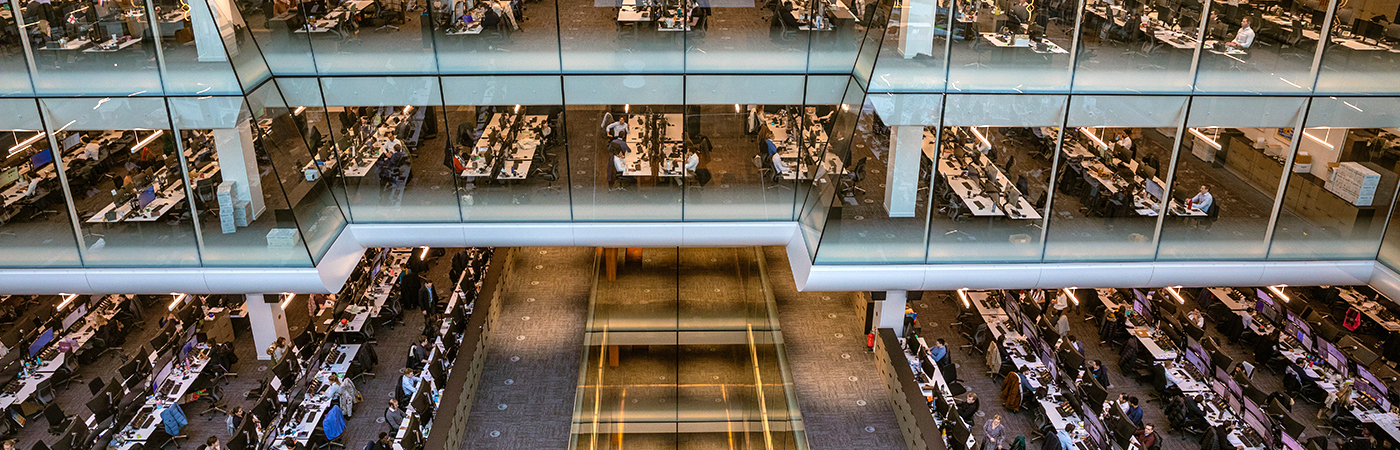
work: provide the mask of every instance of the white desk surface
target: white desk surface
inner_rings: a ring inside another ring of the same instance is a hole
[[[946,183],[970,210],[974,216],[985,217],[1007,216],[1016,219],[1040,220],[1042,217],[1039,211],[1021,195],[1015,195],[1010,198],[1014,203],[1014,208],[1006,208],[1002,205],[997,205],[993,198],[984,194],[981,186],[975,185],[971,179],[963,176],[960,164],[954,162],[954,157],[938,158],[937,168]],[[975,165],[991,169],[998,183],[1004,186],[1014,186],[1011,180],[1002,173],[1001,169],[991,162],[985,155],[975,150],[968,150],[976,159]],[[924,142],[925,151],[935,145],[927,135]],[[1013,211],[1018,215],[1013,217],[1009,214]]]
[[[159,412],[172,403],[177,403],[180,398],[184,396],[197,380],[199,376],[210,360],[206,357],[191,357],[192,365],[189,371],[172,371],[167,380],[179,383],[177,387],[169,397],[158,396],[147,401],[145,406],[154,408],[151,413],[153,419],[150,425],[144,428],[136,429],[131,428],[133,424],[128,424],[118,436],[123,440],[124,444],[116,445],[117,437],[113,438],[113,447],[122,450],[129,450],[138,443],[143,443],[153,435],[157,429],[162,428],[162,421]],[[190,411],[185,411],[187,417],[193,416]]]

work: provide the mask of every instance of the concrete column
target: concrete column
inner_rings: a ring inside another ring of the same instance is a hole
[[[899,12],[901,33],[898,49],[904,59],[910,59],[920,54],[927,56],[933,56],[934,47],[933,43],[935,30],[935,2],[931,0],[904,0]]]
[[[223,181],[234,181],[233,202],[248,201],[252,207],[252,214],[248,222],[255,220],[265,209],[263,190],[261,183],[261,178],[253,145],[253,138],[250,119],[245,119],[232,128],[216,128],[211,132],[218,158]]]
[[[246,303],[258,360],[270,360],[271,356],[264,351],[273,344],[279,336],[290,341],[291,337],[288,329],[286,315],[278,302],[283,297],[279,294],[247,294]],[[272,304],[266,301],[273,300]]]
[[[886,291],[885,299],[881,303],[880,307],[879,328],[892,328],[898,335],[903,336],[904,332],[904,324],[903,320],[907,302],[907,291],[892,291]]]
[[[915,217],[919,183],[919,169],[924,137],[924,126],[918,126],[891,126],[891,147],[888,166],[886,170],[886,184],[884,205],[889,217]]]

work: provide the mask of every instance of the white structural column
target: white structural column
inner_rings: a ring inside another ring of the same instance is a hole
[[[282,296],[277,294],[247,294],[246,303],[258,360],[270,360],[271,356],[264,351],[273,344],[279,336],[290,341],[291,337],[288,329],[286,315],[278,302]]]
[[[245,119],[236,124],[235,128],[216,128],[211,131],[218,157],[223,181],[234,181],[233,202],[236,204],[242,201],[250,202],[251,214],[247,221],[252,222],[265,210],[263,188],[254,150],[251,126],[251,119]]]
[[[189,4],[190,21],[197,54],[198,61],[205,62],[228,61],[228,54],[237,54],[236,41],[234,37],[235,15],[229,14],[233,7],[229,0],[214,0],[208,3],[198,0]],[[225,54],[225,43],[233,47]],[[212,10],[208,6],[216,6]]]
[[[907,301],[907,291],[886,291],[885,299],[880,306],[880,316],[878,319],[878,328],[892,328],[898,335],[903,336],[904,332],[904,317]]]
[[[884,205],[889,217],[915,217],[919,180],[919,171],[924,135],[924,126],[891,126],[891,149],[888,156],[889,162],[886,172],[886,183]]]
[[[901,31],[898,49],[904,59],[910,59],[920,54],[927,56],[933,56],[933,50],[935,12],[933,0],[904,0],[900,9],[900,24]]]

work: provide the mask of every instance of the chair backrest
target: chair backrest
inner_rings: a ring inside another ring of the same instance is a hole
[[[1343,8],[1336,11],[1337,19],[1343,24],[1351,24],[1353,21],[1354,9],[1350,8]]]
[[[856,164],[853,169],[852,180],[857,182],[863,180],[865,176],[865,167],[868,157],[862,157]]]
[[[1392,23],[1386,25],[1384,31],[1386,38],[1393,40],[1400,40],[1400,23]]]
[[[94,378],[89,384],[90,391],[93,395],[97,395],[105,386],[101,378]]]

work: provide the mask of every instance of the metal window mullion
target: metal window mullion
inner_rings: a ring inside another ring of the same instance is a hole
[[[146,8],[146,17],[148,21],[148,26],[152,31],[153,46],[155,50],[158,70],[161,81],[161,85],[164,93],[168,94],[171,90],[167,84],[169,77],[163,51],[161,39],[161,34],[158,25],[158,16],[156,16],[156,10],[151,0],[145,0]]]
[[[1186,122],[1193,97],[1188,96],[1182,110],[1181,118],[1178,124],[1166,179],[1164,181],[1164,199],[1161,203],[1153,236],[1153,256],[1151,260],[1155,261],[1160,254],[1161,244],[1161,235],[1168,212],[1168,206],[1172,200],[1170,194],[1174,186],[1177,164],[1184,137],[1187,130]]]
[[[1062,117],[1053,156],[1049,158],[1051,163],[1051,175],[1046,188],[1046,205],[1041,209],[1042,219],[1040,238],[1041,252],[1039,261],[1044,262],[1048,247],[1047,238],[1051,212],[1055,203],[1056,185],[1059,169],[1059,159],[1061,158],[1062,148],[1068,132],[1068,114],[1071,97],[1066,95],[1065,107],[1062,113]]]
[[[1191,92],[1195,92],[1199,91],[1198,87],[1200,71],[1200,63],[1203,52],[1205,36],[1206,31],[1209,25],[1209,17],[1211,6],[1214,2],[1212,1],[1204,1],[1198,25],[1197,36],[1197,44],[1193,50],[1193,56],[1190,69],[1192,75]]]
[[[27,28],[18,0],[11,0],[11,14],[15,21],[16,30],[19,34],[19,39],[22,45],[26,60],[26,67],[29,74],[31,92],[37,95],[38,91],[36,81],[38,74],[38,68],[33,56],[33,51],[30,45]]]
[[[50,144],[50,151],[55,164],[55,170],[58,176],[63,193],[66,207],[68,211],[71,224],[75,233],[75,241],[78,251],[80,265],[86,268],[86,247],[82,229],[69,185],[66,176],[66,169],[61,152],[56,152],[55,149],[61,148],[55,132],[49,129],[46,114],[39,114],[41,126],[46,134]],[[38,98],[34,99],[38,111],[43,111]],[[16,13],[16,18],[20,15]]]
[[[190,185],[189,171],[184,156],[185,149],[180,129],[173,117],[172,107],[169,103],[170,98],[165,98],[166,110],[170,128],[173,134],[172,139],[176,147],[176,157],[180,167],[181,173],[180,181],[186,192],[186,199],[191,216],[191,222],[195,235],[197,256],[200,262],[200,266],[204,267],[203,255],[205,247],[199,217],[199,212],[195,203],[195,193]]]
[[[1265,250],[1264,259],[1267,260],[1272,252],[1272,243],[1287,190],[1287,186],[1291,178],[1293,163],[1302,139],[1303,127],[1307,114],[1310,110],[1312,98],[1308,97],[1305,101],[1302,112],[1296,120],[1294,128],[1294,135],[1290,143],[1290,150],[1284,164],[1283,169],[1277,189],[1267,229],[1264,238]]]

